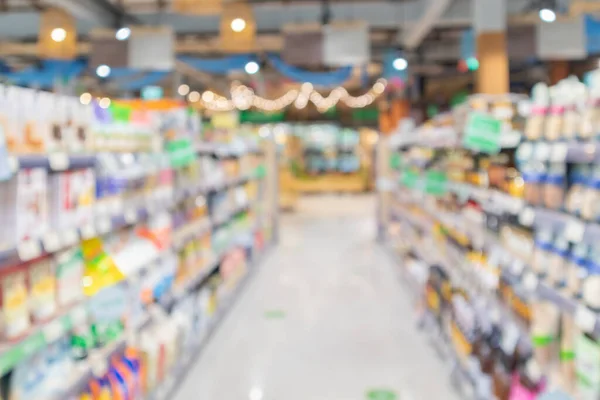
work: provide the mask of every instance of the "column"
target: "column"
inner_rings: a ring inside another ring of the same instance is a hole
[[[477,80],[476,89],[477,93],[496,94],[509,93],[509,63],[507,51],[507,40],[506,33],[507,21],[506,0],[473,0],[474,29],[476,37],[476,50],[479,67],[477,71]]]
[[[566,78],[569,76],[570,68],[569,61],[565,60],[556,60],[549,62],[549,71],[550,83],[553,85]]]

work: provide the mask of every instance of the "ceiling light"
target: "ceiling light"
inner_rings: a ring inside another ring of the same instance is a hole
[[[178,90],[178,94],[182,96],[183,96],[187,95],[190,91],[190,87],[188,85],[184,84],[183,84],[179,86]]]
[[[539,11],[539,16],[541,20],[545,22],[550,23],[554,22],[556,19],[556,13],[552,9],[546,8],[544,8]]]
[[[104,109],[110,108],[109,107],[111,103],[111,101],[109,98],[105,97],[99,100],[99,106]]]
[[[198,102],[200,99],[200,93],[196,91],[191,91],[188,96],[188,100],[191,102]]]
[[[58,42],[62,42],[66,39],[67,33],[65,29],[61,28],[54,28],[51,32],[51,37],[53,41]]]
[[[111,72],[111,68],[107,65],[103,64],[104,65],[99,65],[96,70],[96,74],[101,78],[105,78],[109,76]]]
[[[246,22],[244,19],[240,18],[236,18],[232,20],[231,25],[230,25],[232,30],[235,32],[240,32],[244,30],[246,26]]]
[[[211,102],[215,99],[215,95],[213,92],[209,91],[205,91],[202,95],[202,100],[205,102]]]
[[[81,104],[86,105],[87,105],[91,102],[92,98],[91,94],[86,92],[80,95],[80,100]]]
[[[249,74],[254,74],[258,72],[260,68],[258,64],[259,63],[257,63],[253,61],[249,61],[245,66],[245,71]]]
[[[131,33],[131,29],[128,27],[123,27],[119,29],[116,32],[115,36],[117,40],[122,41],[126,40],[130,37]]]
[[[393,65],[394,69],[401,71],[406,69],[408,67],[408,63],[406,59],[399,57],[400,58],[396,58],[393,62]]]

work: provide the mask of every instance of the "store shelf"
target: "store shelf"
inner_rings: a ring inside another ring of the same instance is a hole
[[[17,263],[29,261],[40,257],[49,255],[77,244],[82,240],[104,235],[108,233],[117,231],[122,228],[136,223],[145,220],[159,209],[167,210],[169,202],[160,201],[149,203],[145,206],[123,210],[119,214],[111,216],[100,217],[96,219],[95,223],[90,223],[78,228],[66,229],[59,232],[49,232],[40,239],[33,239],[21,242],[18,246],[2,250],[0,250],[0,269],[13,265]]]
[[[252,204],[248,203],[237,207],[225,215],[218,218],[213,219],[212,224],[214,230],[218,229],[224,225],[230,222],[236,216],[241,213],[248,211],[252,206]]]
[[[207,195],[210,193],[216,193],[224,190],[242,185],[256,178],[251,175],[241,176],[242,177],[231,178],[224,181],[198,185],[194,187],[186,187],[178,189],[175,195],[175,203],[178,203],[187,198],[192,198],[201,195]]]
[[[520,217],[520,221],[526,225],[532,220],[532,225],[538,229],[548,229],[554,232],[562,232],[570,242],[582,242],[590,245],[594,245],[600,241],[600,224],[596,223],[586,222],[575,216],[560,211],[556,211],[537,207],[539,208],[528,208],[521,213]]]
[[[83,362],[75,368],[77,369],[73,374],[73,378],[67,386],[68,388],[58,394],[51,396],[49,400],[60,400],[76,398],[83,392],[87,390],[89,382],[93,378],[92,365],[93,359],[109,360],[115,355],[125,352],[126,342],[124,339],[120,339],[106,345],[104,348],[97,350],[93,350],[93,353],[88,356],[88,360]]]
[[[251,269],[241,280],[233,291],[227,298],[223,299],[219,308],[212,318],[206,333],[198,345],[194,346],[190,351],[186,351],[186,355],[182,358],[177,363],[163,383],[162,383],[143,400],[167,400],[173,398],[179,386],[186,377],[192,365],[204,349],[224,318],[231,309],[233,304],[240,294],[254,273],[253,269]],[[262,256],[257,258],[257,262],[252,262],[255,266],[263,259],[264,255],[270,249],[267,247],[263,252]]]
[[[47,323],[34,326],[21,340],[11,343],[7,343],[0,348],[0,375],[4,375],[14,367],[68,332],[72,327],[77,325],[87,318],[87,311],[83,305],[77,305],[61,313]]]
[[[254,145],[247,145],[243,143],[228,144],[214,143],[202,143],[196,146],[196,151],[201,154],[213,155],[222,158],[239,157],[249,153],[258,154],[262,153],[262,151],[258,146]]]
[[[10,162],[14,169],[37,168],[44,168],[53,171],[60,171],[85,168],[91,168],[95,167],[97,160],[96,155],[92,154],[84,155],[73,155],[65,153],[56,153],[48,155],[40,154],[35,154],[21,155],[14,157]]]
[[[538,161],[547,162],[593,163],[600,163],[600,142],[547,142],[541,141],[539,142],[524,142],[519,148],[519,158],[524,159],[532,158]]]

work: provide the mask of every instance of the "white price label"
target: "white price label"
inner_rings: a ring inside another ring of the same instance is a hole
[[[542,143],[536,143],[534,151],[534,155],[536,160],[541,161],[545,161],[549,159],[550,157],[551,148],[549,144],[541,142]]]
[[[71,312],[71,318],[73,326],[78,326],[84,323],[87,319],[87,312],[85,308],[86,307],[80,306],[76,308]]]
[[[18,158],[14,156],[10,156],[8,159],[8,165],[10,169],[13,174],[17,172],[20,168],[20,163]]]
[[[584,236],[586,226],[583,222],[573,217],[568,223],[566,227],[565,234],[566,239],[573,243],[577,243],[581,242]]]
[[[555,162],[565,162],[566,160],[568,149],[568,145],[565,143],[556,143],[552,145],[550,157],[550,161]]]
[[[67,229],[63,234],[63,242],[65,246],[70,246],[74,245],[78,242],[79,238],[76,230],[74,229]]]
[[[108,205],[107,205],[105,201],[100,201],[102,202],[98,202],[94,205],[96,214],[99,215],[105,215],[109,213]]]
[[[511,270],[512,274],[516,275],[520,275],[523,271],[525,267],[525,263],[521,260],[519,259],[515,259],[512,264],[511,266]]]
[[[532,292],[536,291],[539,281],[537,276],[533,273],[529,273],[524,277],[523,282],[524,288]]]
[[[529,160],[533,154],[533,146],[532,144],[527,142],[520,145],[517,151],[517,158],[523,160]]]
[[[61,243],[59,235],[56,233],[52,232],[45,235],[44,234],[43,241],[43,245],[45,250],[50,253],[59,250],[61,247]]]
[[[83,239],[90,239],[96,237],[97,235],[95,226],[91,223],[89,223],[84,226],[83,226],[81,230],[81,234]]]
[[[583,305],[579,305],[576,311],[575,316],[575,322],[577,326],[585,332],[590,333],[594,331],[597,319],[597,315],[587,307]]]
[[[138,215],[136,210],[132,209],[128,209],[130,210],[125,211],[124,215],[125,221],[129,224],[134,224],[137,220]]]
[[[21,261],[27,261],[39,257],[42,253],[42,248],[40,242],[37,240],[25,240],[18,245],[17,250],[19,257]]]
[[[98,233],[102,235],[107,233],[111,231],[112,225],[110,218],[106,217],[98,220],[98,224],[97,229]]]
[[[513,323],[508,323],[505,327],[503,331],[501,346],[504,351],[508,354],[512,354],[517,346],[518,341],[520,337],[520,333],[518,327]]]
[[[60,319],[58,319],[45,325],[43,329],[43,334],[45,339],[47,343],[51,343],[55,341],[61,337],[64,333],[64,327]]]
[[[49,164],[51,169],[55,171],[63,171],[69,168],[69,159],[66,153],[55,153],[49,155]]]
[[[122,203],[120,200],[121,199],[112,199],[110,205],[110,212],[113,214],[111,215],[120,214],[123,208]]]
[[[524,207],[519,214],[519,223],[525,226],[532,226],[534,222],[535,216],[535,212],[533,208],[531,207]]]

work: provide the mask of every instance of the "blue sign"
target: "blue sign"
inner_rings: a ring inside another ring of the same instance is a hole
[[[476,46],[475,35],[473,29],[466,29],[462,34],[460,43],[461,59],[466,60],[471,59],[476,57]]]
[[[586,15],[585,18],[586,47],[588,54],[596,54],[600,53],[600,19],[590,15]]]
[[[163,96],[163,88],[159,86],[146,86],[141,89],[141,98],[145,100],[154,100],[161,99]]]

